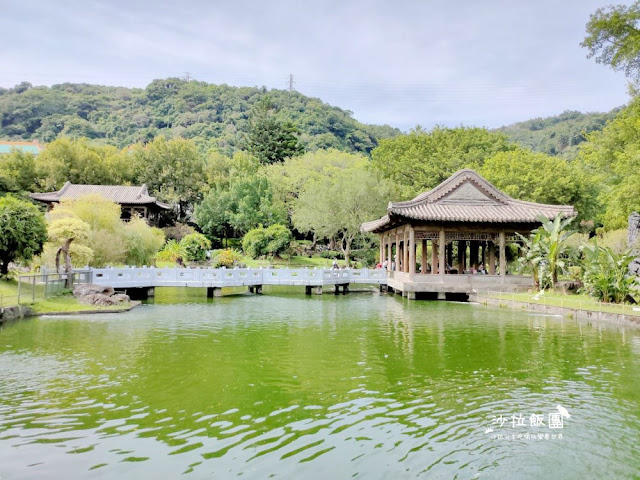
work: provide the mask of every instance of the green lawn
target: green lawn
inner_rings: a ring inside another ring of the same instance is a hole
[[[29,306],[37,313],[42,314],[58,312],[74,312],[103,310],[107,311],[118,310],[126,310],[131,304],[116,306],[106,307],[84,304],[79,302],[70,294],[54,296],[47,298],[43,298],[43,286],[36,286],[36,301],[32,302],[31,292],[33,288],[29,285],[23,284],[21,287],[21,305]],[[12,281],[0,280],[0,307],[12,306],[17,304],[18,295],[18,286],[17,281]]]
[[[640,306],[636,306],[627,304],[615,304],[603,303],[585,294],[565,294],[552,292],[536,293],[489,292],[488,297],[537,304],[591,311],[600,311],[604,312],[640,316]]]

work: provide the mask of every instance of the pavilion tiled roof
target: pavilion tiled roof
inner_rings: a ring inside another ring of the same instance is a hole
[[[156,197],[150,196],[146,185],[138,186],[102,185],[88,185],[74,184],[67,182],[60,190],[55,192],[35,193],[30,194],[31,198],[44,202],[58,202],[62,199],[76,199],[87,195],[98,194],[118,204],[139,205],[155,204],[164,209],[170,209],[169,205],[157,201]]]
[[[566,205],[550,205],[516,200],[503,193],[473,170],[466,169],[459,171],[430,191],[421,194],[412,200],[403,202],[390,202],[387,209],[387,215],[377,220],[363,223],[361,229],[368,232],[383,231],[389,226],[403,220],[411,220],[441,222],[515,223],[539,223],[538,217],[543,216],[552,219],[559,215],[574,217],[577,213],[573,207]]]

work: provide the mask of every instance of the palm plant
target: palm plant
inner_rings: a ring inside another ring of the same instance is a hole
[[[517,232],[516,235],[523,241],[523,247],[521,247],[523,255],[517,259],[521,266],[530,268],[533,276],[534,285],[538,290],[540,287],[540,270],[544,268],[543,259],[540,237],[541,238],[539,231],[527,238]]]
[[[567,241],[575,232],[568,229],[574,217],[565,218],[558,215],[553,221],[541,215],[538,219],[543,225],[532,231],[531,236],[527,238],[518,234],[524,243],[524,255],[520,261],[531,267],[535,285],[541,289],[549,286],[554,287],[557,283],[559,274],[564,271],[571,248]]]
[[[637,292],[638,284],[638,277],[629,271],[629,265],[635,257],[631,248],[617,255],[610,247],[603,247],[594,242],[593,244],[584,244],[582,248],[584,257],[583,266],[583,281],[588,292],[603,301],[608,302],[621,303]]]

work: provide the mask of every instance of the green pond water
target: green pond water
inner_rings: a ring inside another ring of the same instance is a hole
[[[373,293],[305,297],[300,290],[267,291],[263,296],[236,295],[210,300],[198,289],[159,289],[155,301],[127,313],[95,316],[44,317],[6,325],[0,331],[0,479],[165,478],[390,478],[532,478],[539,479],[640,478],[640,329],[596,324],[469,304],[417,301]],[[562,428],[550,428],[549,420],[558,421],[556,405],[563,405],[572,417],[562,417]],[[531,414],[540,414],[543,425],[531,426]]]

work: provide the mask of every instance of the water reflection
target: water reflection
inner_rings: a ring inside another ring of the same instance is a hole
[[[240,474],[248,478],[285,477],[325,478],[330,475],[398,478],[422,476],[426,478],[530,477],[631,477],[640,470],[640,461],[633,451],[640,438],[640,377],[639,332],[505,310],[440,302],[414,302],[375,294],[311,297],[276,291],[264,296],[224,297],[211,301],[188,292],[187,303],[174,304],[177,291],[160,292],[154,303],[125,314],[98,317],[44,318],[12,325],[0,331],[0,475],[8,478],[121,476],[173,478],[185,472],[194,478],[227,477]],[[573,415],[563,430],[563,440],[494,439],[484,431],[496,415],[548,413],[561,403]]]

